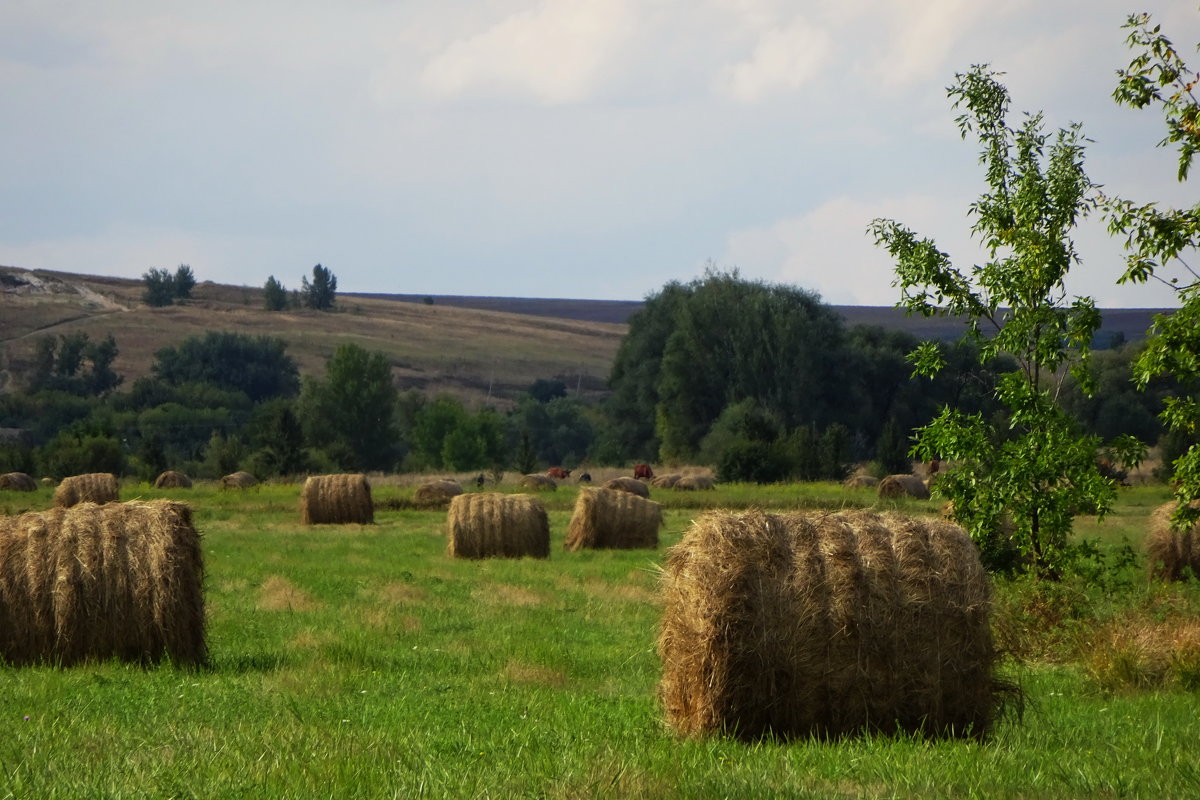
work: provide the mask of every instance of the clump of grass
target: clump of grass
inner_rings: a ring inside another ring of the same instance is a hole
[[[1088,678],[1102,689],[1111,692],[1178,688],[1191,691],[1200,688],[1200,620],[1193,618],[1174,618],[1161,622],[1131,614],[1117,619],[1100,629],[1083,663]]]

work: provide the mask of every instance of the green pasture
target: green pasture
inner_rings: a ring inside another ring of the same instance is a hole
[[[445,511],[402,509],[412,489],[380,486],[374,497],[401,510],[377,510],[375,525],[301,527],[297,485],[263,486],[240,492],[201,486],[187,491],[125,485],[121,498],[170,496],[191,503],[204,542],[210,666],[196,671],[102,663],[72,668],[0,668],[0,798],[456,798],[725,797],[924,798],[1200,797],[1200,692],[1176,685],[1150,690],[1104,692],[1073,657],[1081,637],[1039,637],[1020,662],[1009,658],[1003,671],[1026,689],[1025,714],[1006,718],[986,743],[877,737],[837,742],[679,741],[664,728],[656,701],[657,574],[664,554],[704,506],[788,508],[873,505],[872,493],[816,484],[778,487],[732,486],[710,493],[653,493],[669,509],[660,550],[565,553],[561,548],[576,490],[567,486],[547,496],[553,541],[550,559],[459,561],[445,557]],[[1093,615],[1118,615],[1123,607],[1169,607],[1193,616],[1200,607],[1198,588],[1150,586],[1135,564],[1109,568],[1094,593],[1087,585],[1055,590],[1084,592]],[[1100,526],[1083,517],[1078,527],[1105,552],[1138,547],[1146,513],[1168,495],[1165,488],[1126,489],[1114,514]],[[1,494],[0,511],[49,507],[49,489],[27,495]],[[998,597],[1011,607],[1042,590],[1017,583],[998,586]],[[900,506],[913,513],[935,513],[940,503],[908,501]]]

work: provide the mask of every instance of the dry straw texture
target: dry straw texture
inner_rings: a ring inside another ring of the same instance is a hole
[[[681,478],[675,483],[673,488],[677,490],[688,491],[709,491],[715,489],[715,484],[712,478],[707,476],[689,476]]]
[[[55,506],[64,508],[87,502],[101,504],[118,501],[118,483],[115,475],[108,473],[90,473],[64,478],[55,491],[53,501]]]
[[[448,517],[448,555],[459,558],[524,557],[546,558],[549,554],[549,524],[546,512],[540,500],[530,495],[520,494],[510,495],[499,493],[473,493],[456,496],[451,502]]]
[[[1171,517],[1177,506],[1173,500],[1158,507],[1151,513],[1148,532],[1145,541],[1148,567],[1152,575],[1167,580],[1174,581],[1183,580],[1189,569],[1193,576],[1200,578],[1200,522],[1187,530],[1181,531],[1171,529]]]
[[[221,482],[222,489],[246,489],[257,485],[259,480],[253,475],[244,471],[238,471],[222,477]]]
[[[878,486],[880,482],[879,479],[869,475],[854,475],[844,481],[843,486],[847,488],[873,488]]]
[[[577,498],[564,545],[567,550],[594,549],[652,549],[658,547],[658,533],[663,524],[663,515],[660,505],[627,492],[599,488],[581,490]]]
[[[0,518],[0,658],[12,664],[47,663],[65,665],[112,658],[151,664],[167,657],[179,665],[201,665],[206,657],[202,553],[188,505],[166,500],[98,505],[90,503]]]
[[[307,525],[318,524],[370,524],[374,522],[371,489],[366,477],[361,474],[334,474],[308,477],[303,485],[300,502],[302,523]]]
[[[663,577],[664,613],[658,645],[663,667],[659,693],[669,725],[681,735],[729,734],[742,738],[812,736],[826,738],[876,731],[983,737],[993,722],[1000,683],[993,678],[995,655],[989,624],[991,590],[974,545],[962,529],[945,521],[852,511],[786,515],[716,511],[705,513],[668,553]]]
[[[463,489],[459,483],[449,480],[438,480],[419,485],[414,493],[414,503],[420,506],[437,507],[446,507],[454,497],[463,494]]]
[[[172,470],[168,470],[160,474],[156,479],[154,485],[157,488],[192,488],[193,484],[190,478],[185,474],[181,472]]]
[[[920,477],[910,474],[895,474],[886,477],[879,481],[878,488],[878,496],[882,498],[893,499],[907,496],[919,499],[929,499],[931,495],[928,487]]]
[[[631,477],[616,477],[604,483],[602,488],[629,493],[642,498],[648,498],[650,493],[646,483]]]
[[[556,491],[558,487],[557,483],[551,478],[544,475],[530,474],[522,477],[518,484],[522,488],[530,489],[538,491]]]
[[[36,491],[37,487],[36,481],[28,474],[21,472],[13,472],[0,475],[0,490],[28,492]]]
[[[650,486],[654,488],[673,488],[682,476],[678,474],[663,475],[653,478],[650,482]]]

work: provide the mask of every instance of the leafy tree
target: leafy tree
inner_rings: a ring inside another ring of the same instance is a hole
[[[310,283],[307,277],[302,277],[301,297],[305,308],[324,311],[333,309],[336,301],[337,279],[329,269],[317,263],[312,270],[312,282]]]
[[[511,416],[511,424],[514,429],[528,435],[537,461],[547,465],[575,465],[584,460],[594,442],[595,434],[580,402],[575,397],[559,397],[542,404],[531,398],[526,398],[518,403]]]
[[[895,260],[903,307],[925,316],[948,313],[969,318],[968,336],[977,342],[981,360],[1004,352],[1016,360],[1018,370],[1002,375],[995,393],[1008,413],[1007,430],[982,417],[945,406],[938,417],[918,431],[913,454],[925,460],[944,458],[958,462],[938,481],[940,490],[955,501],[956,514],[995,566],[997,553],[989,547],[1005,513],[1011,515],[1016,545],[1042,575],[1054,578],[1062,572],[1074,508],[1091,506],[1102,516],[1116,496],[1113,483],[1099,474],[1094,456],[1099,439],[1079,435],[1076,423],[1055,400],[1068,367],[1084,390],[1090,392],[1089,345],[1101,321],[1091,299],[1078,297],[1068,304],[1063,279],[1078,259],[1069,233],[1086,210],[1093,185],[1083,170],[1083,136],[1077,124],[1059,131],[1049,148],[1041,114],[1027,115],[1019,128],[1007,124],[1009,95],[996,74],[978,65],[956,79],[949,91],[956,107],[967,109],[958,119],[960,134],[978,136],[988,188],[969,209],[975,219],[973,231],[985,245],[990,260],[966,274],[956,269],[931,239],[922,239],[893,220],[877,219],[869,226],[878,244],[886,247]],[[911,354],[916,372],[934,376],[946,363],[937,345],[926,341]]]
[[[887,474],[901,474],[910,472],[912,467],[912,460],[909,454],[910,445],[907,436],[907,431],[894,418],[890,418],[885,424],[877,442],[876,451],[876,458],[882,471]]]
[[[110,334],[103,340],[93,342],[85,331],[61,335],[56,339],[52,336],[40,337],[35,346],[34,367],[29,387],[32,393],[48,389],[67,392],[83,397],[106,395],[124,380],[111,367],[118,353],[115,338]]]
[[[441,395],[428,402],[423,403],[414,416],[409,434],[411,467],[415,469],[437,468],[443,466],[443,456],[446,451],[446,440],[452,433],[465,427],[468,423],[468,414],[462,404],[456,398],[446,395]]]
[[[176,295],[175,278],[167,269],[152,268],[142,276],[145,286],[143,293],[143,299],[146,304],[153,307],[160,307],[170,305],[174,302]]]
[[[236,333],[211,331],[200,337],[190,337],[178,345],[163,348],[156,352],[156,362],[152,367],[153,374],[169,384],[180,386],[190,383],[205,383],[242,392],[255,403],[272,397],[296,395],[299,387],[298,369],[295,363],[286,353],[286,343],[281,339],[264,336],[254,337]]]
[[[398,453],[399,438],[395,417],[398,393],[392,381],[391,366],[384,353],[368,351],[353,343],[340,344],[327,364],[325,380],[307,379],[300,397],[300,415],[307,439],[335,455],[347,469],[382,470],[394,467]]]
[[[281,397],[261,403],[255,410],[247,429],[254,452],[254,462],[258,470],[255,474],[270,475],[296,475],[306,470],[308,462],[304,449],[305,444],[302,426],[290,400]]]
[[[281,311],[286,309],[288,305],[288,293],[284,286],[272,275],[267,280],[264,286],[264,306],[267,311]]]
[[[539,402],[544,403],[559,397],[565,397],[567,394],[567,388],[565,383],[560,380],[554,380],[538,379],[528,388],[528,394]]]
[[[174,292],[174,299],[182,301],[190,299],[192,291],[196,283],[194,274],[190,266],[182,263],[177,269],[172,280]]]
[[[1144,387],[1158,376],[1171,375],[1192,386],[1200,376],[1200,275],[1189,262],[1200,243],[1200,203],[1190,208],[1161,208],[1154,202],[1141,205],[1116,197],[1100,197],[1111,232],[1125,237],[1127,253],[1123,282],[1142,283],[1154,278],[1174,288],[1181,306],[1173,314],[1156,316],[1145,349],[1133,366],[1137,385]],[[1194,156],[1200,152],[1200,103],[1194,90],[1200,82],[1200,74],[1191,70],[1158,25],[1152,25],[1149,14],[1135,14],[1127,18],[1128,44],[1138,52],[1128,68],[1120,71],[1114,98],[1118,103],[1139,109],[1154,105],[1161,107],[1168,134],[1157,144],[1161,147],[1176,146],[1179,153],[1177,181],[1186,181]],[[1193,445],[1174,461],[1178,507],[1172,523],[1185,529],[1200,518],[1200,508],[1193,508],[1190,502],[1200,498],[1200,446]],[[1172,441],[1195,441],[1200,429],[1200,403],[1194,393],[1168,398],[1161,416],[1167,427],[1177,436]],[[1172,278],[1159,274],[1169,265],[1182,269]]]

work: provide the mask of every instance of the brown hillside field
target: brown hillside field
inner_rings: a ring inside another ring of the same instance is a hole
[[[336,312],[300,310],[264,311],[261,287],[241,287],[198,282],[189,301],[181,305],[153,309],[141,301],[143,282],[136,280],[0,267],[0,388],[27,370],[39,337],[83,331],[95,340],[113,334],[120,352],[113,368],[125,378],[125,386],[150,372],[156,350],[211,330],[284,338],[302,374],[323,376],[326,362],[340,344],[351,343],[389,356],[398,388],[450,393],[464,400],[504,400],[539,379],[557,379],[586,394],[602,392],[625,325],[401,302],[385,298],[338,294]],[[280,277],[289,289],[298,288],[300,269],[294,279]]]

